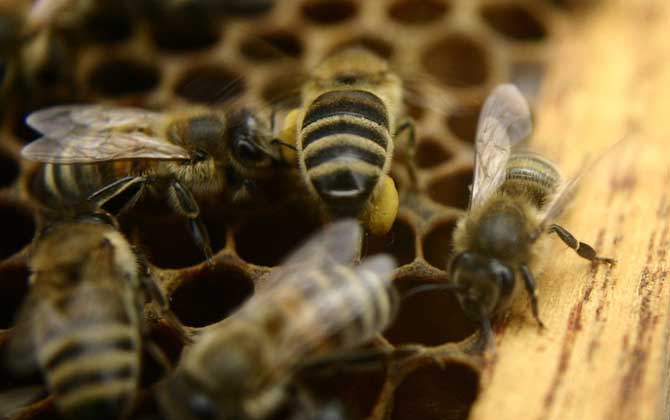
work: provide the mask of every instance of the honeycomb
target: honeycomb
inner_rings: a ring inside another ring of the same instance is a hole
[[[19,159],[20,148],[37,136],[22,121],[33,110],[58,103],[97,102],[165,109],[191,104],[225,107],[238,103],[296,105],[298,82],[296,61],[305,72],[331,51],[346,45],[362,45],[389,59],[401,74],[426,74],[432,84],[409,85],[416,100],[408,100],[408,110],[417,122],[419,183],[412,189],[402,155],[391,170],[402,195],[398,219],[387,236],[366,238],[364,253],[389,252],[399,262],[394,281],[400,289],[443,280],[455,220],[465,210],[472,173],[472,144],[478,112],[487,93],[500,82],[514,80],[532,100],[537,92],[550,57],[552,33],[576,2],[525,0],[355,0],[209,1],[181,2],[178,11],[164,13],[159,0],[131,2],[99,0],[96,7],[47,37],[21,49],[22,67],[5,59],[0,160],[0,344],[3,348],[12,330],[13,318],[28,288],[27,258],[37,222],[22,185],[36,165]],[[301,202],[301,195],[283,192],[274,210],[234,214],[216,198],[200,204],[215,252],[214,267],[209,267],[187,233],[183,219],[171,214],[161,202],[148,200],[121,220],[127,234],[144,249],[179,321],[195,331],[223,320],[253,293],[257,282],[280,262],[283,256],[319,226],[317,215]],[[416,295],[405,301],[394,324],[372,344],[384,348],[413,343],[423,351],[372,372],[343,372],[306,380],[320,398],[343,402],[351,418],[402,419],[466,419],[478,393],[483,360],[469,351],[477,328],[466,319],[450,293]],[[151,389],[166,373],[148,354],[134,418],[160,418]],[[182,346],[154,308],[147,307],[152,337],[176,363]],[[27,420],[60,418],[49,398],[33,405],[20,417]],[[0,375],[0,392],[40,380],[16,378],[4,371]],[[437,84],[440,92],[428,88]]]

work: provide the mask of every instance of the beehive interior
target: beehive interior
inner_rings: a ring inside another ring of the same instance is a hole
[[[387,58],[409,82],[408,111],[417,120],[419,181],[417,191],[409,189],[409,180],[401,158],[392,173],[401,189],[401,208],[394,228],[383,238],[366,238],[365,253],[390,252],[399,262],[395,280],[401,289],[428,282],[442,280],[456,219],[466,206],[472,174],[472,144],[479,108],[489,89],[502,81],[513,80],[529,89],[529,96],[538,88],[547,59],[554,23],[566,14],[557,2],[529,0],[303,0],[215,2],[211,1],[175,2],[179,8],[165,12],[159,1],[121,2],[106,0],[44,41],[42,53],[27,51],[35,45],[25,46],[23,66],[13,79],[3,81],[2,137],[0,141],[0,310],[0,345],[4,346],[19,302],[27,290],[29,244],[36,228],[22,184],[35,165],[19,160],[20,148],[37,136],[22,121],[32,110],[62,102],[103,102],[166,109],[192,104],[226,107],[233,102],[287,106],[296,105],[299,78],[296,61],[304,73],[331,50],[347,45],[362,45]],[[160,203],[145,203],[122,220],[125,232],[144,249],[171,301],[172,308],[183,324],[196,329],[221,321],[253,293],[255,281],[279,263],[284,254],[318,227],[318,218],[289,193],[275,211],[231,216],[216,199],[201,204],[216,254],[214,268],[209,268],[188,236],[183,219],[173,215]],[[454,350],[476,331],[450,294],[418,295],[405,302],[394,325],[376,342],[377,346],[416,343],[426,346],[425,360],[415,360],[394,370],[340,375],[323,379],[315,387],[324,398],[344,401],[353,418],[371,416],[398,419],[465,419],[477,395],[480,371],[477,356],[457,355]],[[176,360],[180,349],[162,323],[153,322],[156,341]],[[49,400],[37,403],[23,415],[24,419],[59,418]],[[136,410],[145,418],[157,418],[155,403],[147,396]],[[163,373],[149,361],[144,384],[154,383]],[[0,388],[9,389],[22,383],[3,374]],[[431,84],[412,76],[424,74]],[[8,60],[3,68],[13,68]]]

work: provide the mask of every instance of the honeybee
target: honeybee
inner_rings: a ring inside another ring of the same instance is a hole
[[[314,69],[302,89],[302,107],[288,114],[285,120],[284,142],[291,143],[290,137],[295,137],[296,151],[301,173],[309,190],[330,218],[354,217],[360,219],[369,231],[376,234],[384,234],[390,229],[396,217],[398,206],[398,194],[393,180],[388,174],[394,153],[394,142],[405,130],[409,136],[409,143],[414,144],[413,125],[409,119],[403,119],[403,82],[390,68],[388,62],[365,48],[351,47],[339,51],[330,56]]]
[[[171,208],[188,219],[190,229],[195,240],[209,261],[212,255],[208,233],[201,219],[196,197],[227,191],[235,204],[256,191],[256,181],[270,178],[275,172],[277,162],[270,144],[271,136],[262,120],[249,110],[240,110],[227,115],[220,111],[197,108],[171,113],[155,112],[143,109],[89,105],[64,105],[40,110],[28,116],[26,124],[45,135],[22,149],[23,158],[45,163],[28,187],[37,202],[49,211],[87,213],[93,208],[110,206],[114,213],[125,210],[135,204],[146,188],[160,194],[166,194]]]
[[[533,315],[539,325],[543,326],[538,311],[536,282],[529,267],[536,257],[537,243],[545,233],[554,233],[580,256],[593,262],[613,264],[613,259],[600,257],[592,247],[578,240],[564,228],[551,222],[561,214],[572,197],[578,178],[563,184],[560,174],[553,164],[540,155],[525,151],[512,151],[513,146],[529,135],[532,128],[530,111],[524,97],[514,85],[506,84],[497,87],[487,99],[480,115],[476,137],[474,177],[468,211],[458,223],[454,233],[454,255],[449,264],[451,284],[466,315],[481,324],[483,336],[487,344],[492,340],[490,318],[504,307],[515,290],[517,276],[521,277],[529,298]]]
[[[143,331],[142,309],[146,299],[156,297],[159,291],[142,262],[126,240],[113,225],[113,218],[100,214],[51,226],[37,238],[30,261],[31,288],[18,321],[17,330],[10,339],[9,358],[10,368],[23,373],[39,367],[58,408],[68,419],[118,419],[128,412],[138,385]]]
[[[203,334],[183,356],[174,376],[169,378],[160,398],[164,413],[172,419],[263,419],[284,400],[286,389],[299,367],[312,360],[362,344],[384,329],[392,320],[396,310],[397,298],[390,282],[395,261],[385,254],[369,257],[353,268],[350,264],[360,249],[362,233],[359,224],[350,218],[328,226],[290,256],[283,266],[271,274],[266,287],[260,290],[223,324]]]

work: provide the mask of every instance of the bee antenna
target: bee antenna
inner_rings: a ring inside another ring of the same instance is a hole
[[[404,293],[401,298],[403,301],[415,295],[426,292],[439,291],[445,291],[456,292],[464,289],[463,287],[445,283],[438,283],[434,284],[427,284],[411,288]]]

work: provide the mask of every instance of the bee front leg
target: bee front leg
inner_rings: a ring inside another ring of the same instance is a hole
[[[551,233],[555,233],[564,243],[575,251],[581,257],[596,263],[605,263],[613,266],[616,262],[615,259],[598,256],[596,251],[588,244],[578,241],[569,231],[557,224],[552,224],[547,232]]]
[[[147,181],[146,177],[138,176],[129,176],[117,180],[107,185],[96,191],[88,197],[88,201],[92,202],[95,206],[103,209],[111,214],[116,215],[134,206],[143,194]]]
[[[208,232],[200,217],[200,211],[197,202],[190,191],[184,187],[181,183],[174,181],[169,186],[168,191],[171,205],[176,212],[188,218],[189,227],[192,235],[198,247],[203,250],[209,264],[213,265],[212,259],[213,255]]]
[[[536,282],[532,273],[526,265],[521,265],[520,269],[524,282],[525,288],[529,298],[531,306],[532,313],[540,328],[542,329],[545,327],[543,323],[539,317]]]

